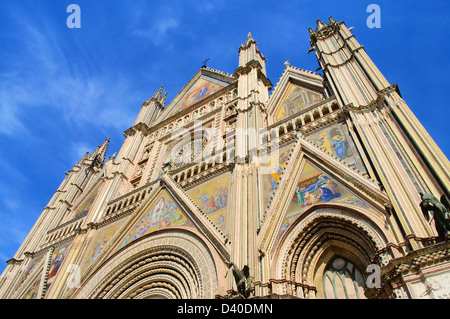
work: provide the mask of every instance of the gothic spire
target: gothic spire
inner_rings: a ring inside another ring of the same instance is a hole
[[[247,39],[245,45],[246,47],[250,45],[251,43],[255,43],[256,45],[256,42],[253,38],[251,34],[251,32],[249,32],[247,36]]]
[[[158,99],[160,99],[162,94],[162,90],[163,86],[161,85],[157,92],[153,95],[153,98]]]
[[[109,136],[104,142],[95,149],[93,153],[89,155],[89,159],[94,160],[97,158],[97,161],[101,164],[103,164],[105,159],[107,149],[109,144],[110,138]]]
[[[83,156],[74,166],[75,167],[81,167],[84,161],[84,160],[88,159],[89,153],[90,152],[86,152]]]
[[[248,63],[253,60],[259,62],[261,67],[261,71],[264,75],[266,74],[265,63],[266,60],[263,54],[259,50],[257,46],[257,42],[253,38],[250,31],[247,36],[246,42],[239,47],[239,67],[244,67]]]
[[[159,101],[163,108],[165,107],[165,103],[167,94],[167,90],[163,95]]]
[[[329,18],[330,24],[338,24],[338,22],[330,16]]]
[[[328,26],[328,24],[324,22],[319,19],[317,19],[316,28],[316,32]]]

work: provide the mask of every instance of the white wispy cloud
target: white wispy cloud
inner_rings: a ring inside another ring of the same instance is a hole
[[[154,22],[154,24],[148,28],[144,28],[136,29],[132,31],[132,35],[140,36],[145,38],[154,44],[158,46],[162,44],[167,43],[167,39],[168,33],[171,29],[175,29],[178,25],[178,23],[176,19],[172,17],[163,17]]]
[[[18,108],[16,106],[19,104],[14,95],[13,96],[10,92],[6,93],[3,87],[0,91],[0,134],[9,135],[11,136],[19,132],[23,135],[26,131],[26,129],[19,119],[19,115],[17,111]]]
[[[173,4],[161,6],[154,10],[149,7],[148,3],[144,2],[139,2],[134,9],[129,12],[131,18],[130,23],[131,35],[142,37],[157,46],[165,45],[166,46],[170,45],[169,41],[170,33],[171,32],[179,31],[180,23],[180,15],[175,5]]]
[[[29,201],[24,201],[22,197],[23,195],[19,189],[21,185],[28,183],[28,179],[25,174],[10,163],[3,157],[0,161],[0,172],[2,172],[2,179],[0,179],[0,214],[2,222],[0,225],[0,231],[1,237],[5,240],[0,241],[0,260],[6,260],[13,257],[12,255],[24,239],[29,230],[30,220],[30,211],[34,211],[30,207]]]
[[[126,111],[131,102],[137,103],[132,100],[134,92],[129,80],[119,75],[114,75],[89,72],[84,66],[75,68],[68,62],[55,33],[44,26],[39,27],[29,21],[21,21],[24,44],[22,55],[25,59],[24,63],[14,65],[14,71],[6,70],[0,73],[0,133],[10,135],[27,132],[23,121],[27,115],[27,111],[46,107],[51,108],[60,113],[66,122],[81,126],[94,124],[98,126],[118,128],[122,129],[132,123],[132,114]],[[168,22],[159,32],[163,34],[172,24]]]

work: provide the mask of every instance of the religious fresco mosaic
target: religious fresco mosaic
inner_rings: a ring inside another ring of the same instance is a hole
[[[216,80],[202,76],[196,81],[179,102],[175,105],[170,113],[166,118],[178,113],[185,109],[191,105],[214,93],[223,88],[226,84]]]
[[[193,226],[190,221],[170,196],[166,190],[162,190],[155,199],[154,199],[142,218],[134,225],[120,245],[119,248],[124,246],[136,239],[144,235],[160,229],[179,226]]]
[[[323,96],[322,94],[305,89],[293,84],[290,84],[287,92],[281,105],[275,115],[275,120],[278,121],[297,113],[302,110],[307,108],[323,100]]]
[[[228,211],[227,209],[229,197],[228,191],[229,185],[229,173],[212,180],[206,184],[204,184],[191,190],[187,193],[201,209],[214,223],[223,232],[227,235],[229,231],[229,227],[227,227],[227,215]]]
[[[75,218],[86,215],[90,210],[100,190],[100,185],[99,185],[91,192],[79,207],[78,206],[75,212]]]
[[[281,180],[281,176],[285,170],[288,164],[288,161],[291,150],[294,148],[294,144],[286,147],[282,148],[277,152],[273,152],[268,158],[266,164],[265,174],[263,174],[264,196],[266,204],[272,191],[276,189],[279,184]]]
[[[71,242],[68,242],[56,248],[55,249],[52,254],[51,259],[51,264],[48,275],[47,282],[47,290],[49,289],[55,279],[58,272],[66,256],[68,251],[71,244]]]
[[[41,267],[42,267],[41,263],[44,257],[44,255],[42,254],[38,256],[37,256],[32,259],[30,264],[27,270],[22,275],[19,282],[19,287],[36,271],[40,264]]]
[[[37,299],[37,295],[39,291],[39,288],[41,280],[41,276],[38,276],[36,280],[34,280],[30,287],[25,293],[22,299]],[[41,270],[40,273],[42,272]]]
[[[313,142],[318,143],[322,147],[326,148],[329,153],[335,155],[345,163],[350,166],[360,170],[363,173],[367,172],[359,153],[356,147],[345,123],[337,123],[333,125],[309,136],[308,139]]]
[[[295,191],[290,200],[289,206],[284,216],[283,222],[277,236],[276,243],[280,239],[296,218],[297,218],[306,210],[315,204],[322,203],[341,203],[354,205],[372,212],[377,213],[373,208],[338,182],[334,180],[310,163],[306,161],[299,179],[297,183]]]
[[[28,279],[32,277],[35,278],[26,291],[22,298],[23,299],[36,299],[40,284],[43,264],[42,263],[45,254],[41,254],[36,256],[32,259],[30,264],[25,273],[23,273],[20,279],[18,287],[19,287]]]
[[[117,232],[121,226],[125,221],[121,220],[116,222],[102,228],[98,229],[86,250],[85,256],[83,256],[80,267],[82,271],[88,267],[99,255],[110,242],[113,237]]]

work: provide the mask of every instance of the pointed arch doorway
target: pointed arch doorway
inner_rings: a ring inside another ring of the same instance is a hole
[[[328,264],[325,269],[322,280],[322,285],[323,297],[326,299],[367,299],[364,295],[365,281],[364,275],[358,267],[350,260],[341,256],[335,256]]]

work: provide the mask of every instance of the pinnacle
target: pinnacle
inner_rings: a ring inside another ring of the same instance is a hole
[[[288,60],[284,62],[285,69],[286,68],[287,68],[291,66],[290,61]]]
[[[157,92],[155,93],[153,97],[158,99],[161,98],[162,90],[163,86],[161,85]]]
[[[160,100],[160,102],[163,107],[165,106],[165,103],[167,95],[167,90],[163,95]]]
[[[318,31],[322,29],[327,26],[329,25],[324,22],[318,19],[317,20],[316,27],[316,31]]]
[[[247,47],[252,43],[256,44],[256,42],[253,38],[251,32],[249,32],[247,36],[247,41],[246,39],[245,45],[241,45],[241,47]]]
[[[337,24],[338,22],[330,16],[329,18],[330,24]]]
[[[146,106],[149,105],[152,100],[155,100],[159,102],[164,107],[167,94],[167,90],[164,94],[162,94],[163,86],[162,84],[152,97],[146,100],[142,105],[142,106]]]
[[[90,156],[92,158],[94,158],[98,155],[102,163],[103,163],[105,158],[107,149],[109,144],[110,138],[109,136],[102,144],[98,146]]]

